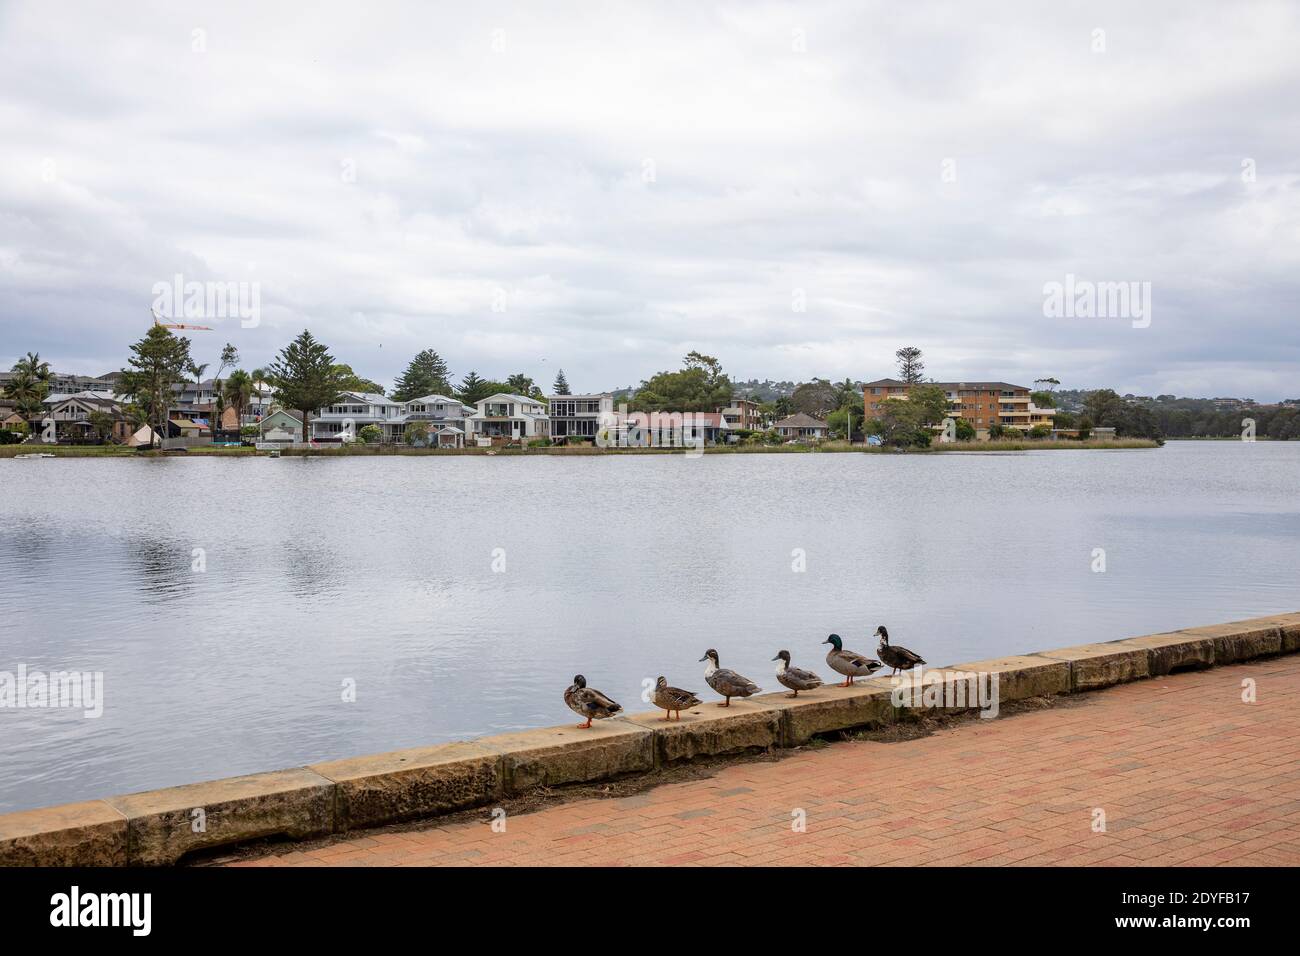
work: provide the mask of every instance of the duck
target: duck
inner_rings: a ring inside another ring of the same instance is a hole
[[[567,706],[576,713],[586,718],[586,723],[578,725],[579,729],[589,729],[592,725],[592,720],[609,718],[620,712],[623,707],[601,692],[587,687],[585,676],[579,674],[574,676],[572,685],[568,687],[564,693],[564,699]]]
[[[833,645],[826,655],[826,662],[832,669],[846,677],[843,687],[852,686],[855,677],[868,677],[883,666],[881,661],[844,649],[840,635],[830,634],[827,640],[821,643]]]
[[[715,649],[708,649],[700,660],[701,662],[708,661],[705,672],[705,678],[710,687],[726,699],[719,707],[728,707],[731,697],[745,698],[761,691],[760,687],[752,681],[732,670],[720,668],[718,654]]]
[[[681,719],[680,711],[701,705],[702,701],[693,692],[668,685],[664,676],[660,675],[657,679],[653,700],[656,705],[665,710],[667,714],[664,720],[672,720],[671,713],[677,711],[677,720]]]
[[[791,656],[787,650],[780,650],[772,660],[779,661],[776,671],[776,676],[779,683],[794,691],[786,697],[797,698],[799,690],[811,690],[822,685],[823,681],[819,676],[810,671],[791,666]]]
[[[916,653],[904,647],[890,644],[888,632],[885,626],[881,625],[877,629],[874,636],[879,637],[879,645],[878,652],[882,660],[889,666],[894,667],[891,677],[899,670],[910,670],[918,664],[928,663]]]

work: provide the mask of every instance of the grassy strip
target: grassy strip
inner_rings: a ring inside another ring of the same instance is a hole
[[[825,442],[818,445],[749,445],[705,447],[704,454],[797,454],[846,452],[884,454],[913,454],[963,452],[1003,452],[1014,451],[1135,449],[1159,447],[1157,442],[1143,439],[1116,439],[1083,442],[1069,441],[1019,440],[976,441],[935,444],[928,448],[899,449],[848,444],[842,441]],[[682,448],[599,448],[592,446],[484,449],[475,447],[460,449],[413,448],[391,445],[354,445],[310,449],[283,449],[281,455],[336,457],[361,456],[437,456],[484,455],[516,456],[540,454],[566,456],[683,454]],[[0,458],[12,458],[22,454],[50,453],[58,457],[89,458],[122,457],[155,457],[172,454],[155,451],[143,452],[121,446],[53,446],[12,445],[0,447]],[[187,450],[189,456],[247,457],[268,454],[251,447],[198,447]]]

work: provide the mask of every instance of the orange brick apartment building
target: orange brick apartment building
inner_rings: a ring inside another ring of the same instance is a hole
[[[948,412],[954,418],[963,418],[976,428],[981,437],[986,437],[989,427],[995,423],[1027,431],[1037,425],[1053,426],[1054,409],[1034,406],[1029,388],[1002,382],[933,382],[924,384],[942,388],[948,399]],[[888,400],[906,399],[911,386],[899,380],[883,379],[864,384],[864,408],[867,419],[880,418],[881,403]]]

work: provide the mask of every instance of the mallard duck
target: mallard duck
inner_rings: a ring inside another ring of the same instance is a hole
[[[890,644],[886,626],[880,625],[874,635],[879,638],[879,644],[878,653],[885,664],[894,668],[891,677],[899,670],[909,670],[918,664],[923,664],[927,662],[914,652],[904,647]]]
[[[715,649],[708,649],[700,661],[708,661],[705,672],[705,678],[710,687],[726,699],[719,707],[728,707],[731,697],[748,697],[761,691],[761,688],[752,681],[732,670],[720,668],[718,655]]]
[[[823,681],[819,676],[810,671],[791,666],[791,656],[787,650],[780,650],[773,661],[779,661],[776,671],[776,676],[779,683],[792,690],[792,694],[786,696],[796,698],[800,690],[811,690],[822,685]]]
[[[836,672],[846,676],[845,682],[839,686],[851,686],[855,677],[868,677],[883,666],[880,661],[844,649],[839,635],[831,634],[825,642],[831,644],[833,648],[826,654],[826,663]]]
[[[701,705],[702,701],[692,692],[668,685],[664,676],[660,675],[657,680],[653,699],[655,704],[667,712],[665,720],[670,720],[673,711],[677,711],[677,719],[680,719],[680,710]]]
[[[586,718],[586,722],[577,726],[582,729],[591,728],[593,719],[604,719],[612,716],[621,711],[622,707],[600,691],[586,687],[586,678],[580,674],[574,676],[573,683],[564,693],[564,700],[568,707],[576,713]]]

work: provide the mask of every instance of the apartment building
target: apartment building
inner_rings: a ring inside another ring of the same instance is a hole
[[[954,418],[964,418],[984,437],[994,423],[1027,431],[1038,425],[1052,427],[1055,408],[1038,408],[1033,402],[1030,388],[1003,382],[935,382],[922,383],[943,389],[948,401],[948,414]],[[880,418],[883,403],[890,400],[906,399],[911,386],[902,381],[888,378],[866,383],[864,387],[864,410],[868,419]]]
[[[67,373],[52,372],[50,380],[50,393],[66,395],[93,392],[113,395],[121,378],[121,372],[111,372],[99,377]],[[0,371],[0,392],[3,392],[16,377],[17,373],[10,371]]]
[[[750,399],[733,398],[732,405],[716,410],[724,415],[729,429],[760,430],[763,426],[759,408],[759,403]]]

